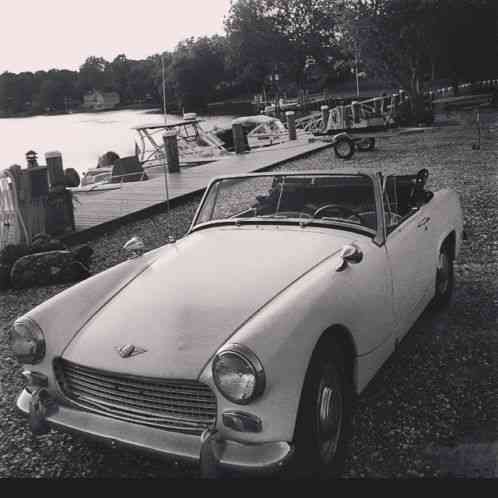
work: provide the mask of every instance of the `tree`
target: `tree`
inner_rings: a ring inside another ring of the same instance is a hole
[[[494,0],[461,0],[457,2],[449,0],[438,0],[438,11],[436,40],[434,44],[434,76],[447,77],[452,81],[453,86],[457,91],[459,83],[463,82],[494,78],[496,77],[496,67],[494,63],[498,57],[498,3]]]
[[[451,78],[456,89],[459,82],[494,76],[494,65],[489,62],[496,60],[498,53],[497,33],[498,29],[497,2],[492,0],[335,0],[341,15],[340,31],[344,46],[349,48],[355,55],[359,54],[370,75],[406,89],[414,96],[421,95],[425,82],[430,82],[437,78]]]
[[[75,71],[61,70],[50,70],[45,74],[40,86],[39,91],[33,97],[35,110],[39,111],[52,110],[62,111],[66,109],[66,103],[68,99],[72,100],[78,98],[77,87],[76,89],[78,75]]]
[[[153,59],[150,57],[145,60],[133,61],[130,70],[128,80],[128,88],[129,94],[133,96],[133,101],[143,102],[149,101],[160,102],[160,92],[156,85],[154,78],[156,70],[156,64]]]
[[[22,108],[22,107],[17,94],[16,81],[16,74],[8,72],[4,72],[0,77],[0,109],[4,112],[8,114],[19,112]]]
[[[168,67],[168,80],[180,102],[182,107],[198,109],[206,106],[209,101],[215,97],[217,85],[223,81],[225,64],[224,43],[222,38],[216,35],[211,38],[203,37],[196,39],[190,38],[179,43],[172,55],[171,62]]]
[[[271,74],[278,63],[282,52],[282,37],[277,33],[269,14],[266,2],[261,0],[238,0],[232,4],[228,15],[224,22],[230,48],[229,59],[229,64],[236,83],[243,84],[250,91],[259,90],[266,75]]]
[[[225,22],[225,27],[229,41],[241,68],[251,68],[251,72],[260,79],[259,84],[263,83],[260,76],[270,74],[277,70],[301,88],[304,83],[307,61],[311,56],[318,65],[330,70],[332,60],[339,56],[338,47],[335,37],[337,31],[333,3],[328,0],[238,0],[232,4]]]
[[[78,85],[79,92],[83,94],[93,90],[107,90],[111,84],[110,72],[106,71],[110,63],[101,57],[90,56],[86,60],[83,65],[81,65],[79,70]]]

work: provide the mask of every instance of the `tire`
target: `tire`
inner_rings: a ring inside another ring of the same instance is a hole
[[[375,139],[374,137],[370,137],[368,138],[363,139],[360,141],[356,142],[356,147],[359,152],[365,152],[373,150],[375,147]]]
[[[352,157],[354,153],[354,142],[350,138],[346,137],[340,137],[334,145],[334,150],[336,157],[343,159],[348,159]]]
[[[450,302],[453,293],[454,285],[454,269],[453,262],[448,244],[444,243],[441,249],[438,258],[438,265],[436,270],[435,287],[435,295],[432,302],[433,308],[436,310],[443,308]]]
[[[319,345],[313,355],[305,379],[298,412],[294,441],[295,447],[295,456],[290,468],[293,476],[314,476],[322,478],[331,478],[338,477],[343,471],[351,433],[352,408],[353,392],[351,381],[345,371],[344,360],[339,347],[331,341]]]

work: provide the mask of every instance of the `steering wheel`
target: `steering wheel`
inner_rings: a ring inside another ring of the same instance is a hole
[[[314,218],[324,211],[329,210],[334,210],[346,215],[343,217],[347,218],[356,217],[362,225],[363,224],[363,220],[361,216],[357,213],[351,209],[345,206],[337,204],[328,204],[323,206],[322,206],[315,210],[312,217]]]

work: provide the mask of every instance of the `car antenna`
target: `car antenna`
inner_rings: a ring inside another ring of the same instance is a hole
[[[162,152],[162,160],[164,172],[165,191],[166,197],[166,221],[167,239],[167,243],[174,243],[176,240],[171,229],[170,201],[169,198],[168,178],[167,159],[166,151]]]

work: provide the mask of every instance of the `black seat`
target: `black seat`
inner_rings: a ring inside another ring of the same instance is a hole
[[[112,171],[111,183],[131,182],[145,180],[148,178],[143,168],[142,164],[135,155],[117,159],[114,163]]]

